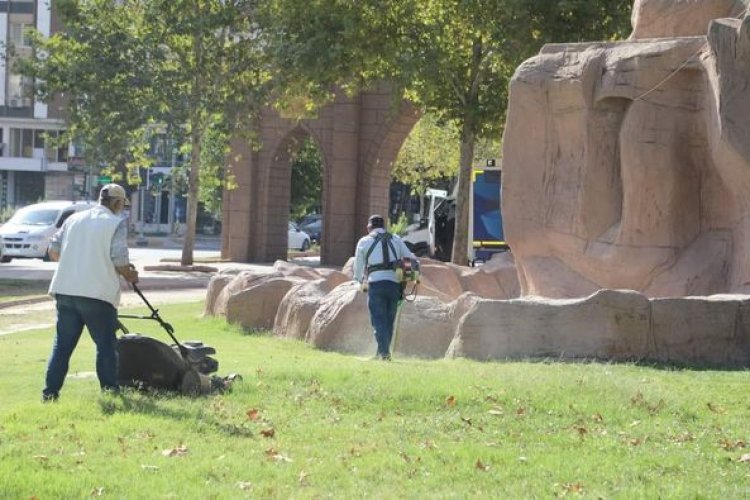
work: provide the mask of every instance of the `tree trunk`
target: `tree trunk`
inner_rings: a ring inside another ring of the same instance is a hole
[[[460,160],[458,180],[458,187],[456,197],[456,207],[454,233],[451,262],[460,265],[468,265],[469,226],[470,202],[470,186],[475,143],[475,134],[473,124],[470,119],[465,119],[462,127],[460,153]]]
[[[456,205],[454,233],[451,262],[465,266],[469,264],[468,252],[469,242],[469,230],[473,221],[469,220],[471,203],[474,201],[470,199],[472,176],[472,165],[474,154],[478,118],[476,112],[479,108],[479,90],[483,75],[481,65],[484,55],[482,38],[477,36],[473,43],[471,73],[471,85],[464,96],[460,96],[464,108],[463,121],[461,131],[460,162],[458,180],[458,187],[455,201]]]
[[[190,99],[190,132],[191,148],[190,167],[188,179],[188,192],[186,216],[186,228],[181,259],[181,266],[192,265],[194,261],[193,257],[197,220],[199,187],[200,159],[203,130],[201,118],[201,98],[203,91],[203,80],[199,70],[193,77]],[[203,54],[201,40],[198,33],[193,34],[193,50],[197,66],[201,66]]]
[[[199,179],[200,163],[201,141],[201,131],[197,116],[191,117],[191,154],[188,187],[186,218],[186,229],[185,233],[181,259],[182,266],[192,265],[194,261],[193,257],[194,245],[196,232],[198,205]]]

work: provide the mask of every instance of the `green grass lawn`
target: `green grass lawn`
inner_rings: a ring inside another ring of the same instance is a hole
[[[192,399],[174,395],[148,395],[128,391],[119,397],[100,394],[93,372],[93,344],[86,336],[72,359],[71,371],[58,404],[43,405],[39,401],[52,330],[23,332],[0,337],[0,498],[77,498],[100,495],[117,498],[461,498],[474,497],[519,498],[581,495],[592,498],[740,498],[750,496],[750,443],[748,373],[741,371],[704,371],[595,363],[431,361],[399,358],[389,363],[318,351],[303,343],[256,335],[249,336],[219,319],[200,319],[200,304],[162,306],[161,315],[174,324],[178,339],[199,339],[217,348],[221,375],[236,371],[244,377],[229,394]],[[129,329],[166,339],[156,323],[128,320]]]

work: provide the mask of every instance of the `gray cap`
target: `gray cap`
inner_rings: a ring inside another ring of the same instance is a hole
[[[126,206],[130,204],[127,195],[125,191],[121,186],[117,184],[112,183],[104,186],[102,188],[99,195],[99,201],[103,200],[120,199],[124,201]]]

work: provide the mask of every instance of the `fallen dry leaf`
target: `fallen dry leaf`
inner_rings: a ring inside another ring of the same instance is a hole
[[[251,409],[246,411],[246,416],[247,414],[248,419],[254,421],[259,419],[260,417],[260,413],[258,409]]]
[[[273,428],[268,428],[260,431],[260,434],[264,437],[269,438],[273,438],[275,435],[275,429]]]
[[[603,422],[603,418],[601,414],[600,413],[596,413],[592,415],[591,419],[596,422],[600,422],[599,423]]]
[[[489,465],[485,465],[481,460],[482,459],[477,459],[476,463],[475,464],[475,468],[479,470],[484,472],[489,470]]]
[[[568,493],[581,494],[583,493],[583,485],[579,482],[575,482],[577,483],[567,483],[563,485],[563,487]]]
[[[437,446],[433,441],[429,440],[425,440],[422,444],[422,447],[428,449],[433,449],[437,448]]]
[[[102,496],[104,492],[104,487],[97,487],[93,488],[91,492],[90,491],[90,496]]]
[[[504,414],[503,409],[498,407],[494,407],[487,412],[491,415],[500,416]]]
[[[185,445],[181,445],[172,449],[167,449],[162,451],[162,455],[166,457],[180,457],[185,455],[188,453],[188,449]]]
[[[726,438],[719,441],[722,448],[728,451],[733,451],[737,449],[743,448],[747,447],[745,441],[739,440],[734,441]]]
[[[689,432],[685,431],[677,435],[671,437],[672,440],[678,443],[682,443],[689,442],[694,440],[694,436]]]
[[[463,422],[470,426],[472,425],[472,418],[470,417],[464,417],[462,416],[460,417]]]
[[[278,462],[292,462],[294,461],[280,452],[272,448],[265,449],[265,454],[270,458]]]
[[[522,407],[518,407],[520,408],[517,408],[516,413],[518,416],[522,416],[526,413],[526,409]]]
[[[309,484],[309,478],[308,480],[309,475],[305,470],[301,471],[298,477],[298,483],[302,486],[308,486]]]
[[[711,411],[718,414],[722,414],[727,413],[725,409],[719,405],[715,405],[709,402],[708,404],[707,402],[707,406],[709,409]]]
[[[739,458],[739,462],[750,462],[750,454],[744,454]]]
[[[455,397],[456,396],[451,395],[447,397],[445,402],[449,407],[453,407],[456,405],[457,401]]]
[[[239,489],[246,491],[251,489],[252,487],[252,483],[247,481],[240,481],[236,483],[236,484]]]
[[[638,446],[642,444],[645,440],[646,439],[638,438],[631,438],[626,440],[626,442],[632,446]]]
[[[144,470],[148,471],[155,472],[159,470],[159,467],[154,465],[143,465],[142,463],[141,468]]]

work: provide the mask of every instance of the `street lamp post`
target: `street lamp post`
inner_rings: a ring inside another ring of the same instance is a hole
[[[148,241],[145,237],[143,232],[145,223],[144,218],[144,214],[145,194],[148,187],[148,175],[146,175],[146,189],[144,189],[143,185],[139,185],[139,233],[136,242],[136,246],[148,246]]]

